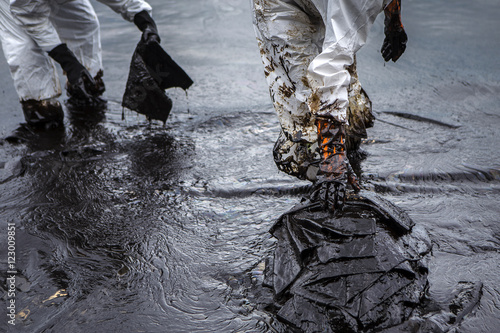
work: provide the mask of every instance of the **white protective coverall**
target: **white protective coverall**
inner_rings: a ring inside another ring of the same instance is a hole
[[[281,170],[299,177],[314,180],[315,172],[300,170],[301,166],[307,168],[311,161],[319,158],[316,151],[317,132],[315,116],[327,116],[345,124],[349,123],[348,110],[350,103],[352,108],[371,109],[371,104],[359,85],[355,68],[355,53],[365,44],[370,28],[378,15],[391,0],[253,0],[254,24],[272,100],[280,121],[282,132],[275,147],[275,160]]]
[[[62,93],[54,61],[46,53],[62,43],[66,43],[78,59],[89,71],[93,77],[102,67],[99,24],[97,16],[89,0],[9,0],[0,0],[0,39],[5,57],[9,65],[14,84],[20,100],[27,100],[31,99],[40,100],[58,97]],[[143,0],[99,0],[124,17],[127,21],[133,21],[134,15],[144,10],[151,14],[151,6]]]

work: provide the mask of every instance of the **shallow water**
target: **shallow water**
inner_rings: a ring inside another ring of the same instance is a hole
[[[67,121],[65,132],[44,137],[29,145],[0,145],[0,213],[3,232],[0,238],[0,275],[4,280],[7,269],[6,240],[7,223],[16,223],[18,282],[16,300],[18,320],[14,328],[1,318],[0,327],[19,332],[263,332],[286,330],[264,306],[271,299],[268,291],[261,286],[265,258],[272,254],[275,242],[267,232],[278,216],[297,204],[309,185],[278,172],[273,162],[271,150],[279,131],[270,101],[253,32],[248,1],[152,1],[164,48],[196,81],[187,96],[182,90],[168,91],[175,104],[166,126],[150,124],[143,117],[127,111],[122,121],[120,104],[130,60],[139,32],[101,4],[94,4],[101,20],[108,107],[104,121]],[[370,154],[362,165],[365,186],[407,211],[416,224],[426,227],[433,242],[429,277],[431,298],[445,305],[458,281],[480,281],[484,284],[482,300],[476,310],[464,319],[459,332],[496,332],[500,326],[500,220],[500,161],[499,157],[500,93],[498,19],[500,7],[495,1],[481,0],[478,7],[461,0],[450,8],[445,1],[410,1],[404,4],[404,21],[409,37],[407,51],[397,64],[384,64],[380,52],[383,24],[379,16],[367,45],[358,53],[360,79],[372,99],[378,120],[363,147]],[[2,100],[0,133],[5,136],[23,119],[11,81],[1,82]],[[1,77],[9,77],[3,58],[0,63]]]

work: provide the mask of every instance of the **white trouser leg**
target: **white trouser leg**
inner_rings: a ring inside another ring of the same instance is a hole
[[[365,44],[370,28],[378,14],[382,11],[385,4],[389,0],[337,0],[333,1],[323,0],[301,0],[305,2],[310,1],[317,8],[323,19],[326,28],[325,37],[321,53],[310,63],[308,70],[308,79],[312,92],[308,100],[309,108],[313,114],[332,117],[341,122],[347,122],[347,109],[349,105],[348,90],[351,83],[351,77],[347,67],[353,64],[355,53]]]
[[[366,41],[369,30],[376,17],[382,10],[386,0],[366,0],[357,2],[352,0],[254,0],[254,24],[272,100],[278,115],[282,129],[288,138],[295,141],[303,140],[314,143],[317,137],[314,121],[317,115],[332,117],[341,122],[347,122],[347,111],[349,104],[349,87],[354,83],[358,84],[357,79],[351,77],[348,67],[355,63],[355,54]]]
[[[102,60],[100,38],[100,29],[97,16],[89,0],[73,0],[59,4],[55,1],[52,3],[50,20],[55,27],[62,42],[67,44],[70,49],[74,52],[77,58],[89,71],[92,76],[95,76],[98,71],[102,68]]]
[[[304,140],[310,142],[315,142],[317,136],[313,118],[307,106],[307,99],[310,93],[306,76],[309,63],[319,54],[324,30],[321,20],[310,16],[292,0],[254,0],[254,24],[266,77],[269,87],[272,100],[283,130],[288,139],[295,141]]]
[[[9,0],[0,0],[0,39],[5,57],[10,68],[11,75],[14,81],[15,88],[20,100],[27,100],[32,99],[39,100],[55,98],[61,95],[60,85],[55,65],[48,55],[38,47],[22,28],[20,28],[14,20],[10,12]]]

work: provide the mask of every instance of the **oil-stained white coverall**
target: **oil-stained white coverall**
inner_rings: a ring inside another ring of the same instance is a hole
[[[303,159],[311,159],[314,152],[317,139],[316,116],[325,116],[333,118],[342,123],[348,123],[348,111],[350,95],[359,95],[361,89],[355,71],[355,54],[365,44],[370,28],[378,15],[391,0],[253,0],[254,24],[272,100],[280,121],[282,132],[274,151],[279,150],[280,159],[293,159],[292,170],[282,170],[297,175],[297,166],[304,163]],[[306,177],[312,180],[315,178],[314,173]],[[351,98],[351,104],[361,99]]]
[[[97,16],[89,0],[0,0],[0,39],[5,57],[9,65],[14,84],[20,100],[27,100],[31,99],[40,100],[58,97],[62,93],[54,62],[46,53],[62,43],[66,43],[80,62],[94,76],[102,67],[99,24]],[[97,0],[106,5],[129,21],[133,21],[134,15],[144,10],[151,12],[151,6],[143,0]]]

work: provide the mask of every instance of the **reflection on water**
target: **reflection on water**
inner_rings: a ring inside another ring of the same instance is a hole
[[[152,1],[167,51],[192,75],[195,82],[188,99],[182,91],[169,91],[175,106],[165,128],[126,112],[126,120],[121,120],[121,107],[114,101],[121,100],[128,62],[136,41],[129,39],[136,31],[104,7],[98,7],[102,25],[108,105],[104,118],[69,117],[64,132],[58,136],[38,139],[22,146],[3,143],[0,147],[0,223],[16,222],[18,280],[16,332],[82,332],[90,330],[101,332],[251,332],[288,331],[268,306],[272,296],[262,285],[264,262],[273,252],[275,244],[268,231],[278,217],[296,204],[309,186],[278,172],[272,160],[272,146],[279,132],[276,118],[271,108],[250,21],[249,5],[244,1],[190,2]],[[470,17],[478,17],[478,10],[463,2],[443,18],[437,14],[449,6],[440,0],[430,12],[428,3],[408,3],[404,10],[410,41],[406,55],[397,63],[384,66],[378,53],[382,23],[377,21],[372,39],[360,55],[360,77],[376,106],[378,119],[363,147],[369,155],[362,165],[364,185],[405,210],[418,225],[427,229],[434,245],[429,267],[430,296],[439,304],[445,304],[459,281],[482,281],[484,291],[478,308],[465,318],[460,328],[462,332],[493,332],[500,326],[498,250],[500,241],[499,206],[498,106],[500,87],[495,57],[485,57],[488,49],[475,37],[495,26],[499,6],[481,1],[489,10],[480,25],[473,25]],[[0,277],[6,279],[5,233],[0,234]],[[448,28],[457,22],[471,37],[463,40],[453,36]],[[470,39],[482,53],[474,58],[470,50],[461,54]],[[0,111],[10,125],[16,123],[7,107]],[[453,67],[465,61],[469,64],[464,73]],[[15,96],[8,96],[7,105],[16,105]],[[498,49],[498,41],[492,39],[490,47]],[[429,24],[434,27],[429,40]]]

